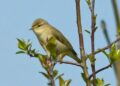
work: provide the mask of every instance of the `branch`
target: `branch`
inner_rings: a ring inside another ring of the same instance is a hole
[[[53,72],[54,68],[54,64],[49,68],[50,70],[49,69],[50,74],[50,78],[51,86],[55,86],[55,82]],[[52,60],[51,59],[51,61],[52,61]]]
[[[85,55],[84,45],[83,36],[82,27],[81,23],[81,19],[80,6],[80,0],[76,0],[76,10],[77,20],[77,24],[79,37],[80,49],[81,57],[82,59]]]
[[[99,53],[110,48],[111,48],[111,46],[119,41],[120,41],[120,37],[118,38],[107,46],[98,50],[94,52],[94,55]],[[91,55],[90,53],[88,56]]]
[[[82,68],[84,67],[80,64],[67,61],[58,61],[56,62],[67,64],[69,64],[81,67]]]
[[[83,71],[85,75],[86,81],[86,86],[91,86],[91,84],[89,78],[89,74],[87,69],[86,58],[85,54],[84,45],[83,35],[82,28],[81,19],[81,15],[80,6],[81,8],[80,4],[80,0],[75,0],[76,4],[76,9],[77,23],[78,30],[79,40],[80,49],[81,59],[84,66],[83,67]]]
[[[95,35],[94,37],[95,34],[96,28],[97,30],[96,25],[96,18],[94,10],[95,8],[95,0],[92,0],[92,4],[91,15],[91,31],[92,29],[91,38],[91,46],[92,58],[95,59],[95,53],[94,55],[95,48],[95,44],[94,39]],[[95,62],[94,60],[92,64],[91,62],[91,66],[93,75],[93,86],[96,86],[96,75],[95,70],[96,72],[95,67]]]
[[[95,74],[99,73],[100,72],[109,68],[110,66],[111,68],[111,64],[108,65],[96,71]],[[90,80],[93,76],[93,75],[92,73],[89,77]]]

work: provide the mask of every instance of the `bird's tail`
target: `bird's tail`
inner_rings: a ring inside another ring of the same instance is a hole
[[[67,55],[68,56],[74,60],[79,63],[81,63],[80,57],[79,59],[75,51],[74,50],[70,51],[72,50],[67,50],[69,51],[66,51],[62,53],[59,55],[58,54],[58,59],[61,60]]]
[[[76,62],[81,63],[80,57],[79,59],[77,55],[78,54],[72,53],[69,55],[67,56],[69,56],[76,61]]]

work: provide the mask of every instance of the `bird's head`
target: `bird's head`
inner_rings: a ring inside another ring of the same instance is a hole
[[[39,27],[43,27],[41,26],[45,25],[49,23],[45,20],[40,18],[38,19],[37,19],[32,23],[32,27],[31,30],[34,30],[32,31],[39,29],[41,28]]]

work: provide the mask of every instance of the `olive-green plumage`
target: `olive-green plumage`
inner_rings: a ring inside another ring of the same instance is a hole
[[[47,53],[49,57],[51,53],[50,52],[47,48],[46,45],[48,44],[50,39],[53,38],[55,39],[55,43],[56,47],[55,49],[57,57],[57,58],[62,59],[65,55],[69,56],[78,62],[80,62],[80,60],[77,56],[77,55],[69,41],[67,40],[61,32],[51,25],[46,21],[42,19],[38,19],[34,21],[32,25],[32,29],[36,35],[41,45],[45,50]]]

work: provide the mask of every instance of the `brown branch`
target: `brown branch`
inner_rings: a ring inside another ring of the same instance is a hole
[[[94,9],[95,7],[95,0],[92,0],[92,4],[91,17],[91,27],[92,31],[91,36],[91,46],[92,58],[95,59],[95,53],[94,55],[95,47],[95,43],[94,45],[95,41],[94,43],[94,36],[95,38],[94,34],[95,36],[96,26],[96,22]],[[93,74],[93,86],[96,86],[96,75],[95,70],[96,72],[95,65],[95,60],[92,64],[91,62],[91,66]]]
[[[50,68],[49,73],[50,71],[50,78],[51,86],[55,86],[55,82],[53,73],[54,67],[54,66],[53,64]]]
[[[55,86],[55,82],[53,72],[55,65],[55,64],[51,58],[50,58],[49,62],[51,63],[51,67],[50,65],[49,68],[48,67],[47,72],[50,76],[49,81],[50,79],[51,86]],[[37,57],[37,59],[39,55],[42,55],[36,52],[33,54],[29,52],[33,51],[31,49],[27,52],[27,56],[28,55],[31,57]],[[42,66],[44,69],[43,65]],[[42,63],[41,62],[41,64],[42,64]]]
[[[58,61],[56,62],[67,64],[78,66],[82,68],[84,67],[80,64],[68,61]]]
[[[96,74],[104,70],[109,68],[110,66],[111,68],[111,64],[108,65],[96,71],[95,74]],[[90,80],[93,76],[93,75],[92,73],[89,77]]]
[[[80,48],[81,58],[83,58],[85,54],[84,45],[83,34],[82,30],[81,19],[80,6],[80,0],[76,0],[76,10],[77,20],[77,24],[79,37]]]
[[[80,49],[81,59],[84,66],[83,67],[83,71],[85,75],[86,81],[86,86],[91,86],[91,84],[89,78],[89,74],[87,68],[86,59],[85,55],[84,44],[83,35],[82,28],[81,19],[81,15],[80,6],[81,8],[80,4],[80,0],[75,0],[76,4],[76,9],[77,23],[78,30],[79,40]]]
[[[107,46],[98,50],[93,53],[94,55],[99,53],[110,48],[111,48],[111,47],[113,44],[118,42],[119,40],[120,42],[120,38],[117,38],[116,40],[111,43]],[[91,55],[90,53],[88,56]]]

